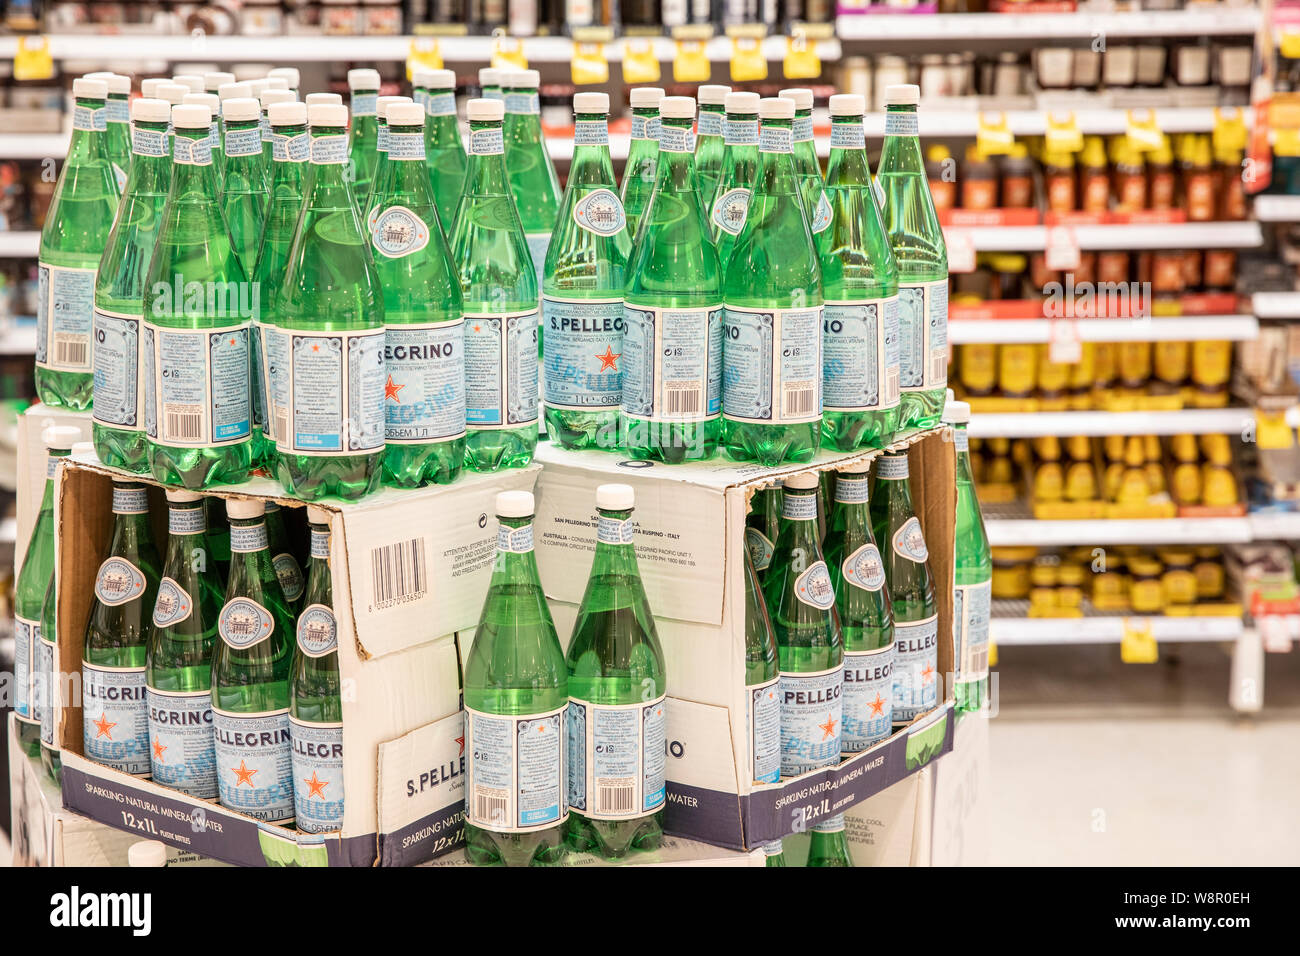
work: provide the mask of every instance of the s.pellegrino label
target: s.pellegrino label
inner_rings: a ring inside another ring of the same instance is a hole
[[[494,314],[466,314],[465,319],[464,344],[466,400],[466,419],[469,426],[478,429],[513,428],[530,424],[538,419],[538,333],[539,309],[526,311]]]
[[[963,681],[970,682],[982,680],[988,676],[988,646],[991,611],[991,579],[977,584],[955,586],[953,617],[954,621],[955,659],[958,664],[958,676]]]
[[[343,727],[341,723],[318,723],[301,721],[290,717],[290,724],[295,812],[295,827],[300,831],[311,833],[329,832],[341,829],[344,808]]]
[[[566,706],[549,712],[529,715],[498,715],[465,708],[465,752],[467,756],[466,821],[473,826],[497,832],[523,832],[553,826],[567,818],[567,776],[565,765],[568,743],[565,731]]]
[[[894,644],[896,652],[893,674],[893,719],[896,724],[909,722],[937,705],[938,668],[937,653],[937,615],[932,615],[920,621],[894,621]]]
[[[843,665],[817,672],[781,672],[779,680],[781,707],[781,776],[794,776],[839,763],[841,753]]]
[[[656,811],[665,804],[665,720],[666,698],[662,696],[656,700],[624,705],[600,705],[571,697],[566,717],[568,738],[568,802],[570,807],[593,819],[615,820],[639,816]]]
[[[251,434],[251,407],[249,386],[250,330],[246,323],[215,329],[173,329],[146,322],[146,345],[150,345],[152,372],[149,381],[155,391],[154,400],[157,419],[156,443],[173,447],[209,447],[227,445],[247,440]]]
[[[621,396],[621,377],[620,364],[624,325],[624,308],[622,299],[565,299],[547,296],[543,300],[543,344],[545,367],[545,402],[550,407],[577,409],[613,409],[619,407]]]
[[[681,422],[702,421],[717,415],[721,408],[723,310],[721,306],[685,309],[670,309],[625,303],[624,323],[621,408],[625,416],[636,419]]]
[[[33,659],[40,636],[40,622],[15,616],[14,621],[15,636],[14,665],[14,675],[15,687],[14,708],[19,720],[35,724],[39,724],[39,716],[33,706]]]
[[[146,360],[141,332],[142,316],[107,311],[96,307],[93,314],[93,363],[94,371],[92,417],[98,423],[122,430],[139,431],[144,429],[144,398],[145,376],[140,373]]]
[[[107,667],[82,662],[83,723],[85,756],[99,764],[136,776],[147,776],[150,772],[150,747],[144,667],[133,668]]]
[[[780,676],[765,683],[746,686],[747,720],[749,738],[752,780],[756,783],[776,783],[780,780],[782,761],[781,717],[781,699]]]
[[[210,690],[185,692],[165,691],[150,687],[147,691],[152,777],[155,782],[203,800],[217,799],[218,794],[213,715]]]
[[[929,282],[901,284],[899,288],[899,355],[901,391],[918,391],[945,387],[947,379],[947,337],[948,281],[944,279]]]
[[[727,306],[725,312],[725,338],[729,371],[723,386],[723,414],[728,420],[759,421],[769,424],[790,424],[814,421],[821,416],[822,340],[822,308],[762,310]]]
[[[279,370],[267,377],[275,419],[272,431],[280,453],[309,456],[367,454],[382,451],[385,441],[385,329],[340,332],[290,331],[263,325],[262,336],[270,368]]]
[[[38,268],[36,365],[47,370],[66,372],[90,372],[92,367],[92,340],[96,269],[63,267],[40,262]]]
[[[895,647],[892,643],[885,647],[869,651],[845,651],[844,665],[842,747],[843,753],[854,753],[868,748],[891,733],[893,720],[893,667],[895,656]]]
[[[827,301],[824,307],[822,346],[822,382],[824,411],[851,412],[893,408],[900,403],[899,309],[897,296],[881,299],[853,302]]]
[[[252,714],[227,712],[213,707],[215,750],[218,770],[219,798],[222,805],[265,822],[286,824],[294,821],[294,802],[291,740],[288,709]]]

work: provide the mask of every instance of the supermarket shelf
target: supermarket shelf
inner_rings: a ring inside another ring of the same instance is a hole
[[[0,231],[0,258],[29,258],[37,255],[41,233],[34,231]]]
[[[1259,512],[1248,515],[1252,533],[1252,539],[1257,541],[1300,540],[1300,512]]]
[[[1254,420],[1251,408],[1230,408],[1212,409],[1186,409],[1167,411],[1147,411],[1113,412],[1097,410],[1024,413],[977,413],[972,415],[969,430],[972,437],[1030,438],[1048,436],[1166,435],[1185,434],[1240,434],[1245,426]]]
[[[1257,292],[1252,295],[1252,310],[1259,319],[1289,319],[1300,318],[1300,292]]]
[[[1258,334],[1258,322],[1254,315],[1205,315],[1201,316],[1155,317],[1132,319],[1079,319],[1074,323],[1080,340],[1092,342],[1224,340],[1235,341],[1253,340]],[[1050,341],[1052,319],[950,319],[948,330],[949,340],[955,344],[1044,344]]]
[[[1133,249],[1239,248],[1252,248],[1262,244],[1262,233],[1258,223],[1249,221],[1160,224],[1126,224],[1082,225],[1070,227],[1080,248],[1086,250]],[[968,232],[977,251],[1036,251],[1045,249],[1049,228],[1044,226],[950,227],[945,231],[951,233],[961,231]]]
[[[35,353],[37,338],[37,331],[34,321],[13,326],[0,333],[0,355],[31,355]]]
[[[61,158],[66,155],[69,139],[69,133],[0,133],[0,159],[30,159]]]
[[[1262,195],[1255,198],[1253,206],[1255,218],[1262,222],[1300,222],[1300,195]]]
[[[1262,23],[1258,7],[1228,7],[1223,4],[1210,4],[1205,10],[1193,8],[1172,11],[1017,14],[862,15],[837,17],[836,32],[842,41],[874,41],[884,43],[907,40],[1019,39],[1024,40],[1089,39],[1097,35],[1113,39],[1122,37],[1219,36],[1243,36],[1253,34]]]
[[[955,110],[951,101],[944,102],[945,109],[927,109],[924,100],[918,113],[921,136],[975,137],[977,133],[981,115],[991,117],[1000,115],[1006,119],[1008,127],[1015,136],[1045,135],[1048,114],[1064,117],[1071,112],[1081,132],[1088,135],[1118,135],[1128,130],[1128,111],[1121,109],[1075,109],[1065,105],[1033,110],[1001,111],[977,101],[972,101],[969,109]],[[1215,109],[1184,107],[1154,110],[1157,125],[1163,132],[1211,132],[1215,123]],[[880,113],[870,113],[863,122],[868,137],[882,137],[884,133],[884,116]]]
[[[990,638],[1000,646],[1119,643],[1124,633],[1126,620],[1141,625],[1149,624],[1152,636],[1159,642],[1227,641],[1239,639],[1244,630],[1241,618],[1212,616],[1201,617],[1161,616],[1130,618],[1115,616],[1084,617],[1075,618],[1007,618],[993,617],[990,622]]]
[[[1205,544],[1244,543],[1252,541],[1252,524],[1248,517],[1212,518],[1052,520],[986,518],[986,527],[991,546],[1026,545],[1040,546]]]

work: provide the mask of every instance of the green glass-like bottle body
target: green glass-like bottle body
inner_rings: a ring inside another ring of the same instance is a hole
[[[810,830],[809,852],[805,866],[811,868],[840,867],[852,867],[853,863],[846,843],[843,814],[823,824],[813,824]]]
[[[68,683],[55,667],[57,624],[57,575],[51,573],[42,604],[38,637],[37,663],[35,669],[38,685],[37,692],[41,694],[39,752],[42,765],[49,779],[59,781],[61,772],[61,743],[57,738],[57,720],[63,701],[63,692]]]
[[[357,89],[351,91],[349,112],[350,120],[347,145],[347,170],[346,177],[354,207],[359,213],[364,214],[359,208],[361,201],[369,194],[377,160],[378,119],[377,114],[378,90],[365,90]]]
[[[236,254],[246,274],[251,275],[255,265],[264,223],[269,188],[267,167],[268,163],[263,151],[261,128],[259,119],[227,120],[224,147],[225,155],[222,206]]]
[[[540,293],[543,284],[544,270],[549,246],[559,210],[561,194],[558,178],[548,152],[540,121],[540,103],[537,89],[505,86],[503,93],[505,113],[503,124],[505,163],[508,179],[536,275],[536,283]]]
[[[709,202],[709,215],[711,235],[715,243],[722,273],[725,275],[736,240],[743,228],[754,183],[758,173],[760,124],[756,113],[728,113],[726,122],[725,148],[716,189]]]
[[[721,177],[725,148],[724,125],[727,117],[721,106],[713,104],[701,104],[697,115],[697,132],[694,162],[701,208],[707,211],[711,205]]]
[[[426,100],[425,140],[426,160],[435,202],[444,231],[449,231],[464,187],[467,170],[467,159],[457,117],[455,95],[450,89],[428,93]]]
[[[306,577],[292,546],[286,523],[284,510],[276,502],[266,502],[265,507],[265,519],[272,562],[290,613],[296,618],[301,608],[301,600],[304,596]]]
[[[780,727],[780,664],[778,647],[757,574],[747,548],[745,552],[745,651],[746,717],[749,740],[749,761],[754,783],[776,783],[780,777],[781,748]]]
[[[111,163],[119,194],[124,195],[133,159],[129,98],[129,94],[110,92],[105,102],[107,122],[105,132],[107,153]]]
[[[779,535],[782,510],[782,490],[779,486],[757,489],[751,500],[749,513],[746,518],[745,544],[759,582],[763,583],[774,552],[776,539]]]
[[[989,685],[988,664],[989,623],[991,610],[992,556],[969,459],[969,441],[966,425],[954,425],[954,440],[957,457],[957,508],[955,538],[954,577],[955,590],[953,616],[956,673],[954,690],[957,709],[964,712],[979,711],[988,700]]]
[[[620,190],[620,198],[624,208],[629,238],[635,243],[643,214],[647,208],[656,183],[659,146],[660,119],[657,107],[636,107],[631,110],[632,135]]]
[[[823,232],[830,224],[831,214],[828,198],[825,194],[821,168],[816,152],[811,109],[797,110],[792,124],[793,136],[792,156],[806,218],[811,235],[816,236]]]

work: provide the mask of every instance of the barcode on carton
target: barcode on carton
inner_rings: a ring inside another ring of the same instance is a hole
[[[425,542],[422,537],[375,548],[371,552],[372,580],[372,610],[379,610],[414,601],[426,596],[428,589],[428,580]]]

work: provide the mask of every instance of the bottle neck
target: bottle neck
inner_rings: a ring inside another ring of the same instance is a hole
[[[104,133],[107,128],[107,110],[105,100],[84,98],[75,99],[73,133],[70,141],[67,160],[70,164],[106,158]]]
[[[895,105],[887,106],[885,121],[885,136],[880,159],[880,173],[924,171],[920,147],[917,111],[914,105]]]
[[[377,121],[377,108],[378,90],[352,90],[350,97],[349,113],[352,119],[352,127],[355,135],[373,135]]]
[[[782,532],[791,534],[791,544],[797,547],[805,547],[818,544],[817,505],[816,489],[786,489],[783,494],[782,519]]]
[[[515,584],[538,583],[539,579],[533,546],[533,516],[521,517],[499,517],[498,541],[492,580],[492,584]]]
[[[216,184],[213,178],[212,151],[207,129],[180,128],[175,130],[172,139],[172,191],[177,195],[191,191],[202,192],[211,201],[216,201]]]
[[[455,95],[452,90],[438,90],[429,92],[425,99],[426,125],[426,140],[440,148],[452,148],[463,150],[456,112]]]
[[[142,486],[120,486],[114,485],[112,493],[112,508],[114,515],[114,530],[113,534],[115,550],[136,551],[149,531],[148,527],[149,519],[147,490]]]
[[[69,456],[71,450],[50,448],[47,455],[47,476],[43,492],[41,510],[52,510],[53,504],[54,484],[58,460]]]
[[[693,173],[694,163],[690,140],[692,121],[686,118],[662,118],[661,122],[658,157],[656,172],[656,190],[682,193],[694,190]]]
[[[597,542],[592,572],[639,575],[633,543],[632,510],[612,510],[598,509]]]
[[[469,146],[465,189],[468,195],[481,197],[505,195],[508,191],[503,155],[504,147],[501,121],[471,121],[470,126]]]
[[[697,126],[697,135],[700,140],[707,138],[722,138],[725,134],[726,115],[722,106],[714,104],[701,104],[698,115]]]
[[[875,475],[877,483],[877,494],[892,503],[901,503],[910,506],[910,494],[908,460],[902,456],[897,457],[885,455],[875,461]]]
[[[596,186],[612,186],[614,180],[612,163],[608,143],[608,122],[605,114],[577,114],[575,118],[575,145],[569,180],[577,185]]]
[[[311,141],[306,125],[284,125],[272,127],[272,177],[277,181],[287,177],[299,182],[311,152]]]
[[[638,143],[650,143],[657,142],[661,123],[657,107],[633,107],[631,120],[632,124],[632,142],[634,149]]]
[[[260,161],[263,155],[260,124],[256,118],[236,121],[227,121],[223,149],[227,161],[226,168],[230,169],[239,165],[251,165],[255,161]]]
[[[229,519],[231,555],[232,561],[241,556],[253,556],[268,551],[268,534],[264,515],[253,518]]]
[[[541,136],[540,111],[540,102],[538,90],[529,88],[504,89],[503,95],[505,112],[503,125],[507,135],[539,141]]]
[[[203,501],[190,503],[170,504],[168,510],[169,552],[185,556],[198,538],[201,547],[206,530],[206,514]]]
[[[127,190],[158,194],[165,194],[170,183],[172,172],[172,161],[168,151],[167,124],[163,122],[152,122],[138,121],[131,124],[132,162]]]
[[[310,130],[311,204],[326,208],[339,208],[352,205],[348,197],[345,175],[349,157],[348,140],[343,127],[315,127]]]
[[[755,187],[761,186],[763,192],[768,195],[790,195],[798,197],[798,186],[792,161],[792,125],[789,120],[779,119],[763,120],[760,136],[759,159],[760,164]]]
[[[736,147],[748,147],[757,148],[759,141],[759,117],[755,114],[727,114],[725,129],[725,142],[727,146]]]
[[[130,121],[129,96],[125,94],[116,94],[110,93],[106,102],[106,119],[108,124],[129,125]]]
[[[862,117],[853,116],[835,116],[832,123],[831,146],[826,179],[827,185],[847,186],[856,185],[867,186],[872,182]]]
[[[811,144],[814,138],[813,133],[812,110],[808,109],[797,109],[792,124],[793,142],[801,144],[806,143]]]
[[[383,117],[376,117],[376,149],[377,153],[386,153],[388,150],[388,136],[389,130],[388,125]]]
[[[960,482],[973,483],[973,474],[969,454],[969,444],[968,427],[966,423],[952,423],[953,438],[956,454],[956,480]]]
[[[329,554],[330,550],[330,529],[325,525],[309,524],[310,552],[307,572],[306,593],[315,594],[322,593],[321,588],[330,584]]]

